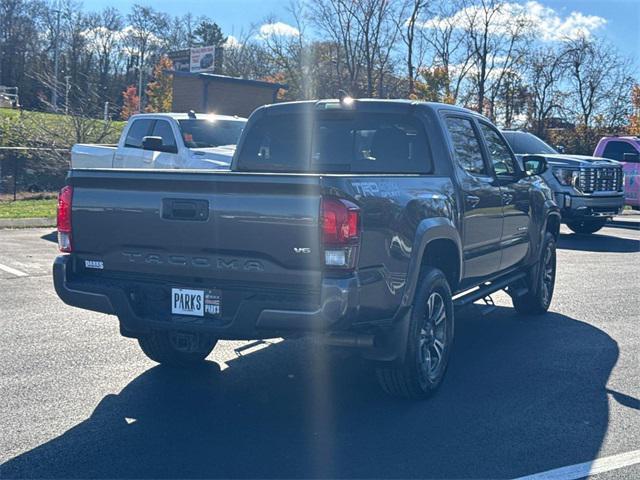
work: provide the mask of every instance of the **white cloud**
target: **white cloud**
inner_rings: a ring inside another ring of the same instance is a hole
[[[263,38],[267,38],[274,35],[279,36],[299,36],[300,34],[299,30],[292,26],[282,22],[275,22],[262,25],[259,30],[259,36]]]
[[[229,48],[237,48],[241,47],[241,43],[236,37],[232,35],[228,35],[226,42],[224,43],[224,47]]]
[[[502,3],[499,11],[493,18],[492,30],[494,34],[500,34],[513,29],[517,22],[523,22],[534,36],[543,41],[554,41],[570,39],[574,39],[581,35],[587,37],[591,36],[593,32],[606,24],[606,19],[593,15],[588,15],[575,11],[564,17],[554,9],[543,5],[535,0],[531,0],[523,4],[511,2]],[[457,28],[465,28],[476,15],[481,14],[481,6],[471,6],[460,10],[450,17],[434,17],[420,25],[424,28],[442,28],[448,25],[453,25]]]

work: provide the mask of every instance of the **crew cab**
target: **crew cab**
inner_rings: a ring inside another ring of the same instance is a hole
[[[635,210],[640,210],[640,137],[634,136],[611,136],[601,138],[596,147],[593,154],[594,156],[607,158],[621,162],[625,178],[624,189],[625,204],[630,206]]]
[[[136,339],[146,355],[157,362],[188,367],[204,360],[219,339],[257,339],[313,335],[327,344],[354,349],[377,365],[378,380],[388,393],[414,398],[426,398],[442,381],[453,345],[455,311],[502,289],[510,295],[517,312],[540,315],[549,308],[554,288],[560,214],[551,192],[539,176],[546,168],[544,159],[524,157],[524,172],[500,133],[483,115],[442,103],[345,99],[287,103],[261,107],[252,114],[239,142],[230,171],[72,170],[59,198],[58,236],[61,255],[54,261],[53,274],[56,292],[66,304],[118,316],[122,335]]]
[[[71,168],[139,168],[228,169],[238,140],[246,122],[244,118],[229,116],[206,114],[197,114],[191,112],[187,114],[172,113],[139,114],[131,117],[124,128],[117,146],[86,144],[77,144],[72,147],[71,156]]]
[[[618,162],[598,157],[562,154],[531,133],[519,131],[502,131],[505,137],[518,158],[537,156],[546,160],[549,170],[541,175],[553,192],[557,203],[561,209],[563,222],[574,232],[582,234],[589,234],[597,232],[606,224],[607,220],[620,213],[624,205],[623,178],[622,167]]]

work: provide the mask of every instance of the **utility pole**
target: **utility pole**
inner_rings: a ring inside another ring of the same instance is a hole
[[[142,98],[143,100],[142,91],[143,78],[142,80],[143,74],[142,65],[139,65],[139,77],[138,96],[139,98],[138,113],[142,113]]]
[[[59,55],[59,48],[60,26],[60,20],[61,14],[59,1],[57,5],[58,6],[57,10],[53,10],[56,14],[56,27],[54,43],[54,76],[52,90],[52,104],[55,112],[57,109],[58,91],[57,93],[58,85]]]
[[[70,85],[69,81],[71,77],[70,75],[65,75],[65,115],[68,115],[69,97]]]

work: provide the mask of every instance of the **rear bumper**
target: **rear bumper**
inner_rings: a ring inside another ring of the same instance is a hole
[[[608,218],[619,214],[624,206],[624,195],[608,196],[576,196],[565,194],[556,194],[556,202],[560,207],[563,221],[590,218]]]
[[[149,314],[148,306],[143,304],[146,297],[136,297],[136,292],[148,286],[142,282],[127,281],[123,282],[73,276],[72,255],[61,255],[56,258],[53,267],[54,286],[57,294],[66,304],[85,309],[115,315],[119,318],[123,334],[136,337],[154,329],[162,329],[209,333],[223,339],[250,339],[292,335],[306,332],[329,331],[348,327],[356,319],[359,302],[359,284],[356,277],[333,279],[324,277],[319,294],[314,296],[316,300],[303,305],[299,298],[282,297],[267,299],[243,299],[230,317],[223,321],[215,321],[194,317],[174,317],[163,308],[164,316]],[[152,287],[158,292],[169,287],[157,284]]]

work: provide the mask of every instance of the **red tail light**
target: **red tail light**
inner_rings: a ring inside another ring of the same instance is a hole
[[[58,198],[57,218],[58,244],[60,251],[65,252],[72,252],[72,230],[71,217],[72,205],[73,187],[68,185],[61,189]]]
[[[322,198],[322,207],[323,239],[324,245],[341,245],[353,243],[359,238],[359,225],[360,209],[354,204],[345,200],[333,198]]]
[[[351,269],[355,267],[358,245],[360,237],[360,209],[354,204],[346,200],[329,197],[323,197],[321,206],[322,229],[325,258],[325,265],[329,267],[335,267],[343,269]]]

